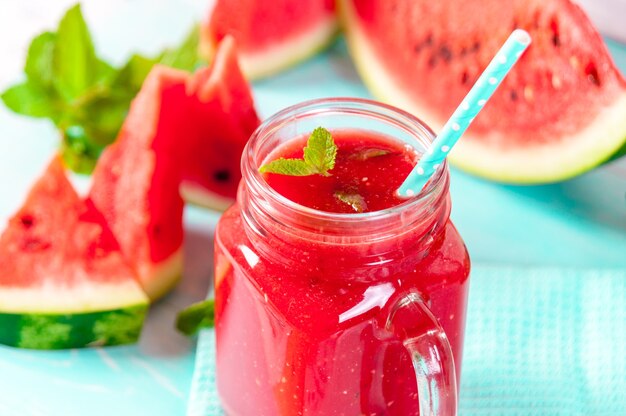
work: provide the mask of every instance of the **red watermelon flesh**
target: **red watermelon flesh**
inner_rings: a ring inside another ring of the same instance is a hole
[[[201,50],[205,56],[212,57],[215,45],[229,34],[235,38],[240,49],[243,72],[250,78],[257,78],[270,75],[310,56],[330,42],[337,30],[337,25],[334,10],[334,0],[218,0],[201,32]]]
[[[0,238],[0,343],[28,348],[64,348],[134,342],[138,337],[147,307],[147,299],[136,280],[136,275],[123,258],[118,244],[101,215],[91,204],[80,199],[66,177],[60,160],[55,158],[30,192],[23,206],[10,220],[7,228]]]
[[[186,102],[185,82],[187,78],[186,73],[157,67],[148,76],[141,90],[133,102],[129,113],[116,142],[104,151],[95,169],[90,197],[105,217],[118,241],[125,257],[137,272],[144,289],[151,299],[161,297],[175,284],[182,270],[183,216],[183,201],[179,193],[181,165],[185,156],[184,142],[188,134],[187,127],[180,122],[186,114],[186,107],[177,104]]]
[[[224,209],[234,201],[241,176],[240,167],[241,155],[246,142],[260,123],[254,107],[254,103],[249,86],[239,69],[234,41],[231,37],[227,37],[220,43],[215,59],[210,67],[199,70],[187,83],[187,91],[189,95],[187,119],[184,124],[194,130],[189,137],[189,155],[185,160],[182,173],[183,185],[182,191],[185,199],[205,206]]]
[[[580,8],[568,0],[517,0],[509,2],[494,0],[473,0],[438,2],[422,0],[367,1],[363,0],[342,0],[350,48],[362,76],[377,96],[411,111],[438,130],[455,109],[511,31],[516,28],[527,29],[534,42],[474,122],[451,156],[452,161],[473,172],[496,179],[513,182],[547,182],[566,178],[597,165],[617,151],[626,138],[626,83],[614,65],[601,38]]]
[[[255,111],[250,89],[238,67],[234,41],[230,37],[221,42],[216,58],[211,67],[202,69],[193,75],[162,66],[154,66],[134,101],[116,142],[104,151],[95,169],[90,197],[109,223],[128,261],[137,271],[144,289],[152,299],[162,296],[176,281],[182,269],[182,251],[183,231],[182,222],[183,202],[179,191],[181,187],[187,199],[198,204],[215,208],[224,209],[234,201],[241,174],[240,167],[241,153],[249,137],[260,122]]]

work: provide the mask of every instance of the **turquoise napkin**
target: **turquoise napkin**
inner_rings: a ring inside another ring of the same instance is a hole
[[[472,271],[459,412],[463,416],[528,415],[626,415],[626,270],[574,270],[475,266]],[[195,370],[188,407],[188,416],[210,416],[222,414],[215,388],[214,357],[215,347],[213,330],[204,330],[200,336]]]

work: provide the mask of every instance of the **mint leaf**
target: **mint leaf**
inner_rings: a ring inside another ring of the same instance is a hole
[[[213,327],[215,318],[214,313],[215,307],[214,300],[210,299],[193,304],[177,314],[176,328],[185,335],[194,335],[200,328],[209,327]]]
[[[266,173],[272,173],[293,176],[309,176],[318,173],[317,170],[301,159],[288,159],[280,158],[262,166],[259,172]]]
[[[83,127],[78,124],[70,126],[63,131],[63,139],[61,147],[61,155],[65,164],[72,170],[77,173],[88,174],[92,172],[104,146],[95,144]]]
[[[128,112],[132,100],[140,89],[146,77],[155,64],[160,63],[182,69],[192,70],[201,62],[196,54],[199,41],[199,26],[195,26],[180,46],[167,49],[154,59],[134,54],[122,68],[115,68],[98,58],[91,36],[79,4],[69,9],[60,21],[56,32],[43,32],[31,41],[24,69],[28,81],[11,87],[0,96],[8,108],[17,113],[35,117],[47,117],[55,123],[62,136],[61,152],[66,163],[70,168],[82,173],[88,173],[94,165],[103,148],[114,141]]]
[[[193,71],[197,66],[203,62],[198,55],[198,51],[200,35],[200,29],[199,25],[195,25],[178,47],[166,49],[158,59],[159,63],[175,68],[189,71]]]
[[[54,79],[55,86],[60,95],[69,101],[75,99],[88,89],[105,70],[107,66],[102,63],[96,56],[91,37],[81,12],[80,5],[77,4],[66,12],[59,25],[53,57]]]
[[[24,70],[30,82],[46,89],[52,88],[54,79],[53,58],[56,41],[56,34],[52,32],[44,32],[33,39],[29,47],[25,66]]]
[[[363,161],[367,160],[371,158],[382,156],[389,154],[391,151],[382,149],[375,148],[366,148],[351,154],[350,159],[358,160],[359,161]]]
[[[322,127],[317,127],[312,133],[308,140],[307,145],[304,149],[304,161],[316,170],[315,172],[329,177],[328,171],[334,168],[337,149],[330,132]]]
[[[48,117],[54,119],[58,117],[58,109],[54,100],[47,92],[37,85],[28,81],[21,84],[14,85],[2,93],[1,97],[7,107],[16,113],[33,117]]]
[[[304,149],[304,159],[290,159],[280,158],[260,167],[259,171],[263,173],[273,173],[291,176],[307,176],[315,174],[319,174],[325,176],[330,176],[328,171],[334,168],[337,149],[330,132],[322,127],[318,127],[311,134]]]
[[[352,207],[353,210],[358,213],[366,212],[367,206],[366,202],[360,194],[356,193],[350,193],[342,191],[336,191],[334,194],[335,197],[342,202]]]
[[[154,60],[137,54],[133,54],[123,67],[117,71],[111,84],[111,88],[116,89],[122,89],[129,92],[133,97],[141,87],[145,79],[155,63]]]
[[[87,137],[95,144],[102,146],[108,145],[114,141],[128,113],[130,101],[134,95],[127,96],[125,95],[116,96],[116,94],[110,94],[97,97],[84,105],[81,114],[81,118],[75,121],[84,127]]]

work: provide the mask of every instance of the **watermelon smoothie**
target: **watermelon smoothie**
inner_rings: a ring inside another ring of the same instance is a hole
[[[419,197],[408,200],[397,199],[395,191],[433,137],[432,132],[410,115],[376,103],[361,100],[329,99],[306,103],[287,109],[266,121],[252,137],[241,160],[243,177],[236,204],[223,215],[217,227],[215,264],[217,360],[218,391],[227,415],[400,415],[404,416],[432,410],[437,414],[453,414],[460,372],[470,263],[464,243],[449,218],[448,169],[443,165]],[[336,164],[328,177],[317,175],[302,177],[258,173],[259,166],[278,157],[300,158],[309,132],[319,125],[329,128],[338,147]]]

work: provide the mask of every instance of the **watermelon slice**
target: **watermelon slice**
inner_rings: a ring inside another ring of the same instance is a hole
[[[234,202],[241,177],[240,164],[242,151],[248,139],[259,125],[260,121],[255,110],[250,88],[239,69],[234,39],[228,35],[220,44],[211,67],[199,70],[187,83],[188,103],[189,108],[183,125],[194,132],[188,131],[189,156],[185,158],[182,175],[182,193],[185,200],[207,207],[224,210]]]
[[[240,60],[243,71],[247,78],[255,79],[271,75],[311,56],[328,45],[332,40],[337,31],[337,25],[334,9],[334,0],[218,0],[208,19],[202,27],[200,49],[202,55],[210,60],[214,53],[215,45],[228,34],[234,36],[240,49]]]
[[[135,274],[124,260],[117,243],[100,214],[92,205],[81,200],[67,180],[60,160],[55,157],[40,180],[34,185],[24,205],[9,221],[8,227],[0,238],[0,343],[17,347],[43,349],[72,348],[87,346],[124,344],[135,342],[139,335],[147,308],[147,298],[136,281]]]
[[[141,90],[133,102],[116,142],[104,151],[94,171],[90,197],[94,204],[102,213],[118,241],[125,258],[137,273],[139,280],[148,296],[153,300],[162,296],[174,286],[182,272],[183,217],[183,201],[179,193],[181,165],[183,161],[185,146],[181,145],[185,138],[185,131],[179,124],[186,112],[186,107],[176,105],[186,101],[185,82],[188,74],[178,71],[163,71],[158,67],[147,76]]]
[[[95,169],[90,197],[109,223],[129,264],[136,270],[145,291],[153,301],[162,296],[173,287],[182,271],[182,254],[183,232],[182,222],[183,204],[179,189],[183,191],[187,199],[198,204],[223,210],[234,201],[241,174],[239,168],[242,150],[253,131],[260,123],[255,111],[250,89],[238,67],[234,40],[228,36],[221,43],[212,67],[202,69],[192,76],[185,72],[157,65],[153,68],[134,101],[116,142],[104,151]]]
[[[452,162],[471,173],[501,181],[515,183],[544,183],[567,179],[595,167],[617,154],[626,141],[626,83],[616,68],[602,40],[582,10],[569,0],[516,0],[509,2],[494,0],[459,0],[440,2],[425,0],[340,0],[350,50],[360,74],[376,97],[412,112],[436,130],[441,128],[513,28],[523,28],[530,32],[534,42],[450,155]]]

